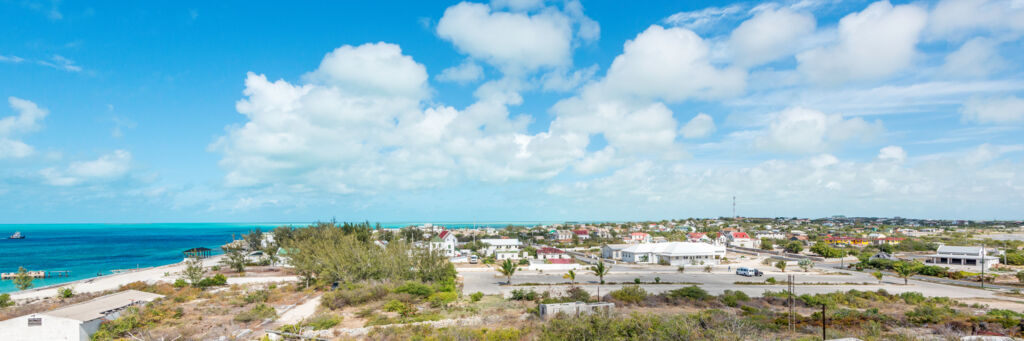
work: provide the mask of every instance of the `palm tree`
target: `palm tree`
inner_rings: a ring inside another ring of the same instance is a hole
[[[894,265],[893,269],[900,277],[904,279],[906,286],[908,283],[908,277],[912,276],[918,272],[918,268],[915,263],[907,262],[899,262]]]
[[[563,278],[570,279],[571,285],[572,286],[576,285],[575,284],[575,280],[576,274],[574,271],[575,270],[568,270],[568,271],[564,276],[563,274]]]
[[[594,275],[600,277],[600,283],[603,284],[605,283],[604,276],[610,272],[611,266],[605,265],[604,261],[601,261],[595,265],[590,267],[589,270],[591,270]]]
[[[505,259],[501,264],[498,270],[502,275],[506,276],[507,280],[507,284],[511,284],[511,277],[517,270],[517,265],[510,259]]]

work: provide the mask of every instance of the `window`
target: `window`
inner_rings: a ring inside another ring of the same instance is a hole
[[[41,326],[42,324],[42,319],[40,318],[28,318],[27,325],[30,326]]]

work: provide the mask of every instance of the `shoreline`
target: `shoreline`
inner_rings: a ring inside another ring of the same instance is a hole
[[[21,291],[9,292],[12,300],[20,302],[31,301],[49,297],[56,297],[58,288],[71,287],[75,293],[92,293],[118,289],[119,287],[132,282],[142,282],[153,283],[162,281],[171,282],[177,278],[176,274],[184,270],[185,264],[183,260],[179,262],[143,268],[130,272],[85,278],[73,281],[57,284],[53,284]],[[203,260],[203,266],[208,267],[218,264],[223,255],[215,255]]]

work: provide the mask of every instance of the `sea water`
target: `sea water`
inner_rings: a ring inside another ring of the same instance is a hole
[[[149,224],[0,224],[0,272],[16,272],[20,266],[30,271],[70,271],[70,276],[34,279],[34,287],[51,285],[103,275],[112,275],[111,270],[158,266],[180,262],[183,258],[183,251],[195,247],[209,247],[215,255],[222,253],[220,246],[257,228],[267,232],[278,226],[287,225],[299,227],[309,224],[303,223],[159,223]],[[448,228],[480,228],[484,227],[501,228],[509,225],[530,226],[541,224],[540,222],[497,222],[475,223],[458,222],[454,223],[433,223]],[[423,225],[415,222],[381,223],[382,228],[395,228]],[[12,280],[0,280],[0,293],[17,291]],[[20,231],[26,239],[6,239],[16,231]]]

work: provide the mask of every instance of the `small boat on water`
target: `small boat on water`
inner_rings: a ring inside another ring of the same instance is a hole
[[[21,231],[16,231],[13,235],[9,236],[8,240],[9,239],[23,239],[26,237],[19,232]]]

